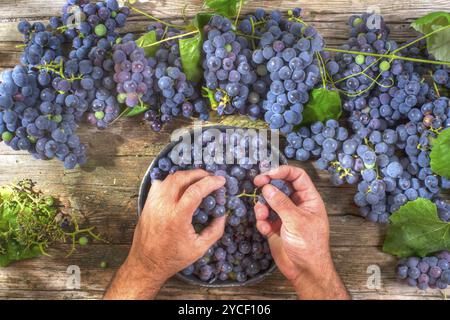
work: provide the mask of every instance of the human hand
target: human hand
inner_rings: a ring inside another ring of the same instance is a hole
[[[169,176],[163,181],[153,181],[146,203],[136,228],[131,249],[128,257],[122,268],[122,274],[130,276],[139,272],[138,289],[133,289],[142,292],[147,292],[145,297],[139,293],[126,294],[130,298],[152,298],[167,279],[196,261],[217,241],[221,238],[224,232],[226,217],[217,218],[198,235],[192,225],[192,215],[205,197],[225,184],[225,178],[212,175],[204,170],[179,171]],[[115,285],[115,279],[109,291],[115,292],[120,290],[121,284]],[[152,288],[140,288],[146,283],[152,284]],[[117,295],[107,293],[106,298],[116,298]],[[127,278],[127,290],[132,286]],[[113,288],[119,286],[119,290]]]
[[[348,295],[334,267],[329,246],[329,226],[327,214],[323,200],[309,177],[303,169],[290,166],[282,166],[274,170],[261,174],[254,179],[255,186],[262,187],[262,193],[268,204],[281,218],[274,221],[268,221],[269,207],[258,202],[255,206],[255,213],[257,220],[257,228],[262,234],[267,236],[273,257],[280,270],[294,285],[300,298],[313,299],[317,298],[326,299],[348,298]],[[290,198],[269,183],[273,179],[280,179],[292,184],[294,191]]]

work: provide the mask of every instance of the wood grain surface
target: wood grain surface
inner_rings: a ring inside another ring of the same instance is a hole
[[[82,141],[88,145],[88,163],[81,168],[66,171],[58,161],[36,161],[24,152],[13,151],[0,143],[0,185],[24,178],[32,178],[43,191],[58,195],[74,209],[87,217],[89,224],[96,226],[108,243],[95,243],[79,249],[69,258],[64,257],[69,245],[60,245],[50,251],[52,257],[42,257],[16,263],[7,268],[0,269],[0,299],[100,299],[112,276],[127,255],[137,217],[136,210],[139,184],[148,166],[152,160],[170,139],[170,134],[175,128],[191,125],[186,121],[176,121],[157,134],[152,132],[147,124],[131,119],[122,119],[107,130],[100,131],[85,124],[81,125],[79,131]],[[380,251],[386,228],[366,221],[360,217],[352,201],[355,190],[354,186],[332,187],[328,180],[328,175],[315,169],[311,163],[302,164],[292,163],[304,167],[313,178],[326,203],[331,223],[331,243],[334,261],[339,272],[354,299],[443,299],[445,292],[438,290],[421,291],[396,281],[394,270],[396,259]],[[364,1],[357,0],[305,1],[275,1],[248,1],[244,13],[258,7],[286,10],[300,5],[304,10],[304,20],[316,26],[324,36],[329,46],[336,46],[345,41],[348,31],[346,22],[350,14],[364,12],[370,8],[382,13],[391,28],[393,38],[402,41],[412,38],[416,33],[408,26],[412,20],[432,11],[450,11],[450,0]],[[21,36],[16,30],[17,21],[24,18],[33,21],[46,21],[50,16],[58,15],[64,0],[13,0],[0,2],[0,70],[11,67],[18,63],[20,52],[15,46],[21,42]],[[259,283],[248,287],[221,289],[208,289],[187,285],[175,279],[170,280],[158,294],[159,299],[296,299],[293,288],[278,271]],[[202,9],[202,0],[151,0],[136,6],[160,18],[180,21],[183,7],[187,4],[186,15],[190,17]],[[81,288],[77,290],[68,290],[65,285],[68,278],[66,271],[69,265],[78,265],[81,270]],[[139,32],[144,31],[148,21],[144,16],[132,14],[125,31]],[[381,286],[375,289],[368,285],[368,266],[378,266],[381,271]],[[101,261],[107,261],[108,269],[100,269]]]

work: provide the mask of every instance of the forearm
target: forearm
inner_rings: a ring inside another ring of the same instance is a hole
[[[294,281],[294,286],[300,300],[347,300],[351,298],[333,265],[332,265],[321,270],[315,270],[311,272],[305,271]]]
[[[157,294],[167,279],[163,278],[159,276],[157,270],[152,270],[145,267],[129,258],[125,262],[118,271],[112,281],[104,296],[104,300],[145,300],[154,299]]]

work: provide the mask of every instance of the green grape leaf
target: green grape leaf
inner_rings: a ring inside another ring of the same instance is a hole
[[[405,204],[398,210],[391,215],[390,220],[391,224],[389,226],[383,247],[383,251],[399,257],[407,257],[417,255],[422,257],[435,252],[443,250],[450,250],[450,224],[443,221],[439,218],[436,205],[432,201],[423,198],[419,198]]]
[[[183,38],[179,40],[179,49],[181,61],[183,66],[183,70],[186,75],[187,80],[195,82],[199,82],[202,78],[203,74],[202,61],[202,46],[204,41],[204,37],[203,28],[209,21],[213,15],[206,13],[198,13],[194,18],[191,24],[193,28],[199,31],[199,33],[192,37],[188,38]]]
[[[213,14],[209,13],[197,13],[192,22],[192,25],[197,29],[201,31],[203,31],[203,27],[208,24]]]
[[[432,148],[430,155],[430,161],[432,171],[437,174],[446,178],[450,179],[450,128],[445,130],[441,131],[437,138],[433,141]]]
[[[205,0],[204,2],[205,6],[212,10],[216,13],[229,18],[237,16],[240,0]]]
[[[136,42],[137,46],[143,48],[146,56],[151,57],[155,56],[156,53],[159,48],[159,45],[155,45],[149,46],[152,44],[158,41],[157,40],[155,29],[145,34],[136,40]]]
[[[307,125],[319,121],[325,121],[330,119],[334,119],[338,120],[342,113],[341,100],[339,93],[337,91],[329,90],[325,88],[320,88],[311,90],[310,100],[306,105],[303,112],[303,120],[301,125]]]
[[[412,22],[411,26],[416,30],[420,32],[425,35],[437,30],[442,28],[442,30],[435,33],[430,36],[426,39],[427,43],[427,48],[430,53],[438,60],[443,61],[450,61],[450,13],[446,12],[433,12]]]
[[[42,254],[38,246],[34,246],[30,248],[25,247],[19,244],[13,240],[9,240],[6,250],[7,250],[6,254],[0,255],[0,267],[6,267],[13,262],[16,261],[33,258]]]
[[[179,46],[180,56],[184,72],[188,81],[199,82],[202,78],[203,74],[203,70],[201,66],[202,49],[203,39],[201,33],[199,33],[193,37],[181,39],[179,41]]]
[[[145,112],[149,109],[149,106],[144,104],[140,105],[139,105],[132,108],[128,108],[128,110],[124,112],[123,116],[128,117],[133,117],[141,114]]]

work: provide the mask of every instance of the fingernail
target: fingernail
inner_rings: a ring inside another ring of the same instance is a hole
[[[267,199],[270,199],[274,197],[277,192],[277,189],[273,186],[269,184],[263,188],[264,197]]]
[[[221,182],[225,183],[226,181],[225,177],[221,176],[215,176],[221,180]]]

